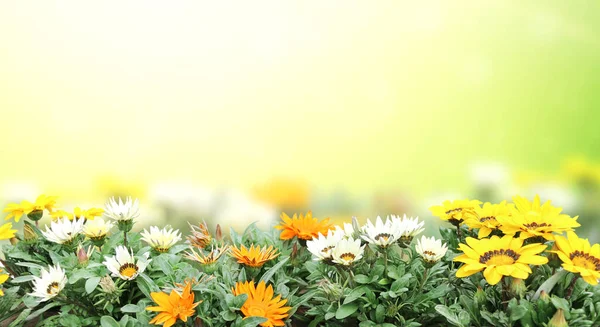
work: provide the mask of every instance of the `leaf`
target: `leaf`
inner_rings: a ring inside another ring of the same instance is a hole
[[[42,266],[34,263],[28,262],[17,262],[16,265],[26,267],[32,268],[40,270],[43,268]]]
[[[263,274],[260,280],[266,282],[264,283],[268,283],[271,279],[274,274],[289,260],[289,257],[286,257],[268,270]]]
[[[121,308],[121,311],[125,313],[136,313],[141,312],[144,310],[137,305],[131,304],[127,304]]]
[[[85,289],[87,293],[88,294],[92,293],[95,289],[99,283],[101,279],[101,277],[92,277],[88,279],[87,278],[85,285]]]
[[[556,309],[562,309],[565,313],[565,314],[569,312],[570,311],[569,304],[568,300],[567,300],[563,298],[559,298],[553,295],[550,300]]]
[[[22,321],[28,317],[32,309],[28,308],[24,310],[21,313],[8,327],[13,327],[20,326]]]
[[[567,275],[568,272],[565,270],[559,270],[552,276],[543,283],[538,289],[532,298],[532,301],[538,299],[542,291],[544,291],[548,294],[550,294],[554,286]]]
[[[343,304],[351,303],[352,302],[361,297],[365,293],[368,288],[367,286],[361,286],[351,291],[345,298]]]
[[[26,275],[22,276],[19,276],[12,279],[11,280],[12,283],[21,283],[28,282],[34,280],[34,276],[32,275]]]
[[[343,319],[351,315],[356,312],[358,308],[358,304],[356,303],[347,303],[349,304],[344,304],[340,306],[337,310],[335,314],[335,318],[339,320]]]
[[[449,308],[443,305],[435,305],[435,310],[446,318],[448,322],[455,326],[461,327],[465,327],[464,326],[457,315],[455,313],[451,312]],[[468,313],[467,316],[468,318]]]
[[[101,326],[104,327],[118,327],[120,326],[118,322],[113,318],[109,316],[102,316],[100,320]]]
[[[241,324],[240,327],[253,327],[257,326],[262,323],[266,322],[268,319],[264,317],[260,317],[252,316],[243,319]]]
[[[370,278],[366,276],[361,274],[358,274],[354,276],[354,279],[357,283],[362,284],[366,284],[370,283],[371,279]]]

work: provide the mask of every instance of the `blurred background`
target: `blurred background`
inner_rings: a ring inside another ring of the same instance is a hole
[[[337,221],[404,213],[425,219],[432,233],[439,222],[431,217],[427,207],[447,199],[470,197],[490,201],[539,194],[573,215],[579,215],[584,234],[599,242],[600,192],[600,96],[597,89],[600,84],[600,2],[594,1],[387,1],[303,1],[53,2],[8,1],[0,3],[0,106],[2,121],[0,177],[0,205],[25,199],[33,201],[38,194],[59,195],[62,208],[102,206],[110,195],[131,195],[141,199],[143,213],[138,227],[169,223],[187,232],[186,221],[242,227],[256,220],[264,227],[273,226],[282,210],[290,213],[311,210],[318,217],[330,217]]]

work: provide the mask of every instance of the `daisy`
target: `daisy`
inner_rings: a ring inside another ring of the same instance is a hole
[[[45,226],[46,230],[41,232],[49,241],[60,244],[70,244],[79,234],[82,230],[84,221],[84,219],[75,219],[71,221],[66,217],[51,222],[50,229],[47,225]]]
[[[104,214],[108,217],[117,221],[130,221],[138,217],[139,217],[139,201],[136,199],[134,202],[131,197],[127,197],[125,202],[119,197],[118,201],[113,197],[107,202],[105,206],[105,210]]]
[[[0,226],[0,240],[4,240],[13,238],[14,236],[15,238],[15,233],[18,231],[12,229],[12,223],[6,223]]]
[[[440,240],[433,237],[429,238],[425,236],[422,236],[421,239],[417,240],[416,249],[417,253],[421,256],[426,263],[430,264],[434,264],[444,257],[448,249],[446,244]]]
[[[252,245],[247,249],[243,244],[239,248],[235,246],[232,247],[230,255],[236,259],[238,263],[251,267],[256,268],[262,267],[265,263],[279,256],[279,253],[277,253],[277,248],[273,248],[273,246],[265,247],[261,248],[257,245]]]
[[[283,213],[281,215],[282,222],[274,228],[282,230],[279,238],[283,240],[288,240],[296,237],[301,240],[310,240],[318,236],[319,233],[326,235],[327,231],[332,228],[328,218],[320,221],[316,218],[312,218],[312,213],[308,212],[306,216],[294,214],[291,219],[287,214]]]
[[[63,269],[62,270],[59,264],[55,266],[49,266],[47,271],[44,267],[41,270],[41,277],[33,276],[33,292],[28,294],[40,298],[40,302],[44,302],[49,300],[59,294],[59,293],[65,286],[67,282],[67,278]]]
[[[365,244],[361,248],[361,243],[360,239],[349,238],[340,240],[336,247],[332,251],[332,262],[346,266],[350,266],[355,262],[361,259],[363,255]]]
[[[82,231],[84,235],[85,235],[93,241],[102,241],[106,236],[110,230],[114,227],[115,223],[111,221],[106,221],[101,218],[92,220],[88,220],[83,227]]]
[[[600,244],[590,245],[590,242],[586,239],[579,238],[574,232],[567,232],[567,238],[559,235],[555,236],[556,244],[559,250],[553,251],[549,251],[557,254],[563,263],[562,266],[565,270],[578,274],[588,283],[592,285],[597,285],[600,280]]]
[[[171,228],[167,229],[167,227],[160,229],[156,226],[151,226],[149,233],[145,228],[140,234],[142,239],[149,244],[152,248],[158,252],[163,253],[167,252],[174,244],[181,240],[181,233],[179,233],[179,230],[174,230]]]
[[[378,215],[374,226],[369,219],[364,227],[363,225],[363,235],[360,236],[366,241],[372,244],[378,245],[380,247],[385,248],[399,240],[402,232],[399,228],[400,227],[398,224],[394,224],[392,220],[386,219],[385,224],[382,220]]]
[[[315,256],[314,260],[328,261],[332,261],[332,251],[341,239],[345,237],[345,234],[343,230],[333,231],[329,230],[326,237],[320,233],[318,237],[306,242],[307,249]]]
[[[190,227],[192,235],[186,237],[189,244],[199,249],[204,249],[211,242],[212,238],[207,225],[204,221],[197,226],[188,223]]]
[[[169,327],[174,325],[179,319],[185,324],[195,313],[195,307],[203,301],[199,301],[194,303],[195,295],[191,290],[191,283],[187,283],[181,293],[178,293],[174,288],[169,294],[162,292],[151,292],[151,297],[157,306],[147,306],[145,310],[159,312],[149,323],[158,325],[163,324],[164,327]]]
[[[433,215],[438,217],[453,224],[453,225],[458,226],[466,219],[475,215],[475,212],[481,203],[481,202],[477,200],[472,200],[466,199],[464,200],[444,201],[442,205],[433,206],[429,209],[433,214]]]
[[[247,299],[242,306],[241,310],[245,317],[257,316],[268,319],[259,325],[264,327],[285,326],[284,320],[289,316],[289,311],[291,307],[285,305],[288,300],[281,299],[281,295],[274,296],[274,291],[272,285],[266,286],[266,282],[260,281],[256,287],[254,281],[247,282],[237,282],[235,286],[232,290],[233,295],[237,296],[243,294],[247,294]]]
[[[137,263],[132,251],[131,254],[125,246],[118,246],[116,249],[116,255],[112,257],[106,257],[106,259],[103,263],[111,272],[114,277],[118,277],[124,280],[134,280],[138,275],[144,271],[151,260],[148,261],[149,253],[145,253],[142,257],[137,257]]]
[[[407,217],[405,213],[403,217],[392,215],[391,217],[392,223],[396,225],[395,229],[400,231],[400,237],[398,241],[406,245],[410,243],[415,236],[423,232],[424,221],[419,221],[418,217]]]
[[[493,230],[499,229],[500,225],[498,221],[498,217],[502,217],[509,216],[510,214],[512,204],[507,204],[505,200],[498,204],[492,204],[487,202],[480,208],[476,208],[476,216],[471,217],[466,220],[465,223],[469,228],[475,228],[479,229],[478,234],[479,239],[489,236]]]

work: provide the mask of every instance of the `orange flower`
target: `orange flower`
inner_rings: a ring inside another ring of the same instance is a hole
[[[265,318],[269,320],[259,325],[264,327],[285,326],[284,319],[288,317],[288,313],[291,307],[284,306],[288,300],[281,299],[281,295],[278,295],[273,299],[274,293],[272,285],[266,286],[265,282],[261,281],[255,288],[254,281],[248,282],[238,282],[232,290],[233,294],[236,296],[247,293],[248,297],[241,310],[245,317],[257,316]]]
[[[242,244],[238,249],[235,245],[231,249],[231,256],[238,260],[237,262],[244,265],[252,267],[261,267],[268,261],[272,260],[278,256],[277,249],[272,246],[266,247],[265,245],[262,249],[257,245],[251,245],[250,248],[247,248]]]
[[[209,245],[212,239],[211,235],[205,222],[203,222],[196,226],[188,223],[191,229],[192,235],[187,236],[187,241],[193,246],[200,249],[204,249],[208,245]]]
[[[194,303],[194,294],[191,290],[191,283],[187,282],[181,294],[172,289],[169,295],[163,292],[152,292],[151,297],[158,306],[150,306],[146,307],[146,310],[160,312],[157,316],[152,319],[149,323],[159,325],[164,323],[164,327],[169,327],[174,325],[177,321],[178,318],[185,323],[195,312],[195,307],[203,301],[201,301]]]
[[[296,214],[291,218],[285,213],[281,214],[282,223],[274,227],[281,230],[280,239],[284,240],[288,240],[296,237],[302,240],[311,240],[314,238],[318,237],[319,233],[326,235],[329,229],[333,229],[331,222],[330,224],[328,218],[320,221],[316,218],[312,218],[312,213],[309,211],[305,216]]]

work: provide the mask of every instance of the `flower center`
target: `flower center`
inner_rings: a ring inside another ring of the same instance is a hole
[[[551,224],[543,223],[537,224],[539,223],[534,222],[532,223],[522,225],[530,229],[534,229],[544,227],[549,227],[553,226]]]
[[[436,254],[436,253],[430,250],[427,250],[423,251],[423,254],[431,256],[435,256]]]
[[[341,259],[347,262],[350,262],[354,260],[356,256],[352,253],[345,253],[340,256]]]
[[[576,266],[583,267],[591,270],[600,271],[600,259],[590,255],[581,251],[575,251],[570,254],[570,258]]]
[[[513,250],[509,249],[502,249],[498,250],[489,251],[480,256],[479,262],[483,264],[500,266],[505,265],[511,265],[519,259],[520,255]]]
[[[322,253],[327,254],[336,246],[329,246],[324,248],[321,251]]]
[[[487,217],[482,217],[480,218],[480,222],[488,222],[486,221],[496,222],[496,218],[493,216],[489,216]]]
[[[263,306],[259,305],[251,305],[248,309],[249,316],[255,316],[264,317],[266,316],[266,312]]]
[[[461,212],[462,212],[463,208],[457,208],[453,209],[446,211],[446,215],[452,216]]]
[[[119,268],[119,273],[123,276],[129,278],[130,278],[135,275],[138,271],[138,267],[135,264],[131,263],[126,263]]]
[[[172,313],[173,316],[178,316],[182,313],[184,313],[187,309],[186,307],[179,305],[178,305],[174,307]]]
[[[169,248],[169,247],[162,246],[158,246],[154,248],[156,251],[160,253],[164,253],[168,252]]]
[[[58,293],[59,291],[59,286],[58,282],[53,282],[49,284],[47,288],[47,293],[50,295],[54,295]]]
[[[380,233],[373,238],[377,241],[383,240],[381,241],[385,242],[389,242],[387,241],[392,237],[391,234],[387,233]]]

